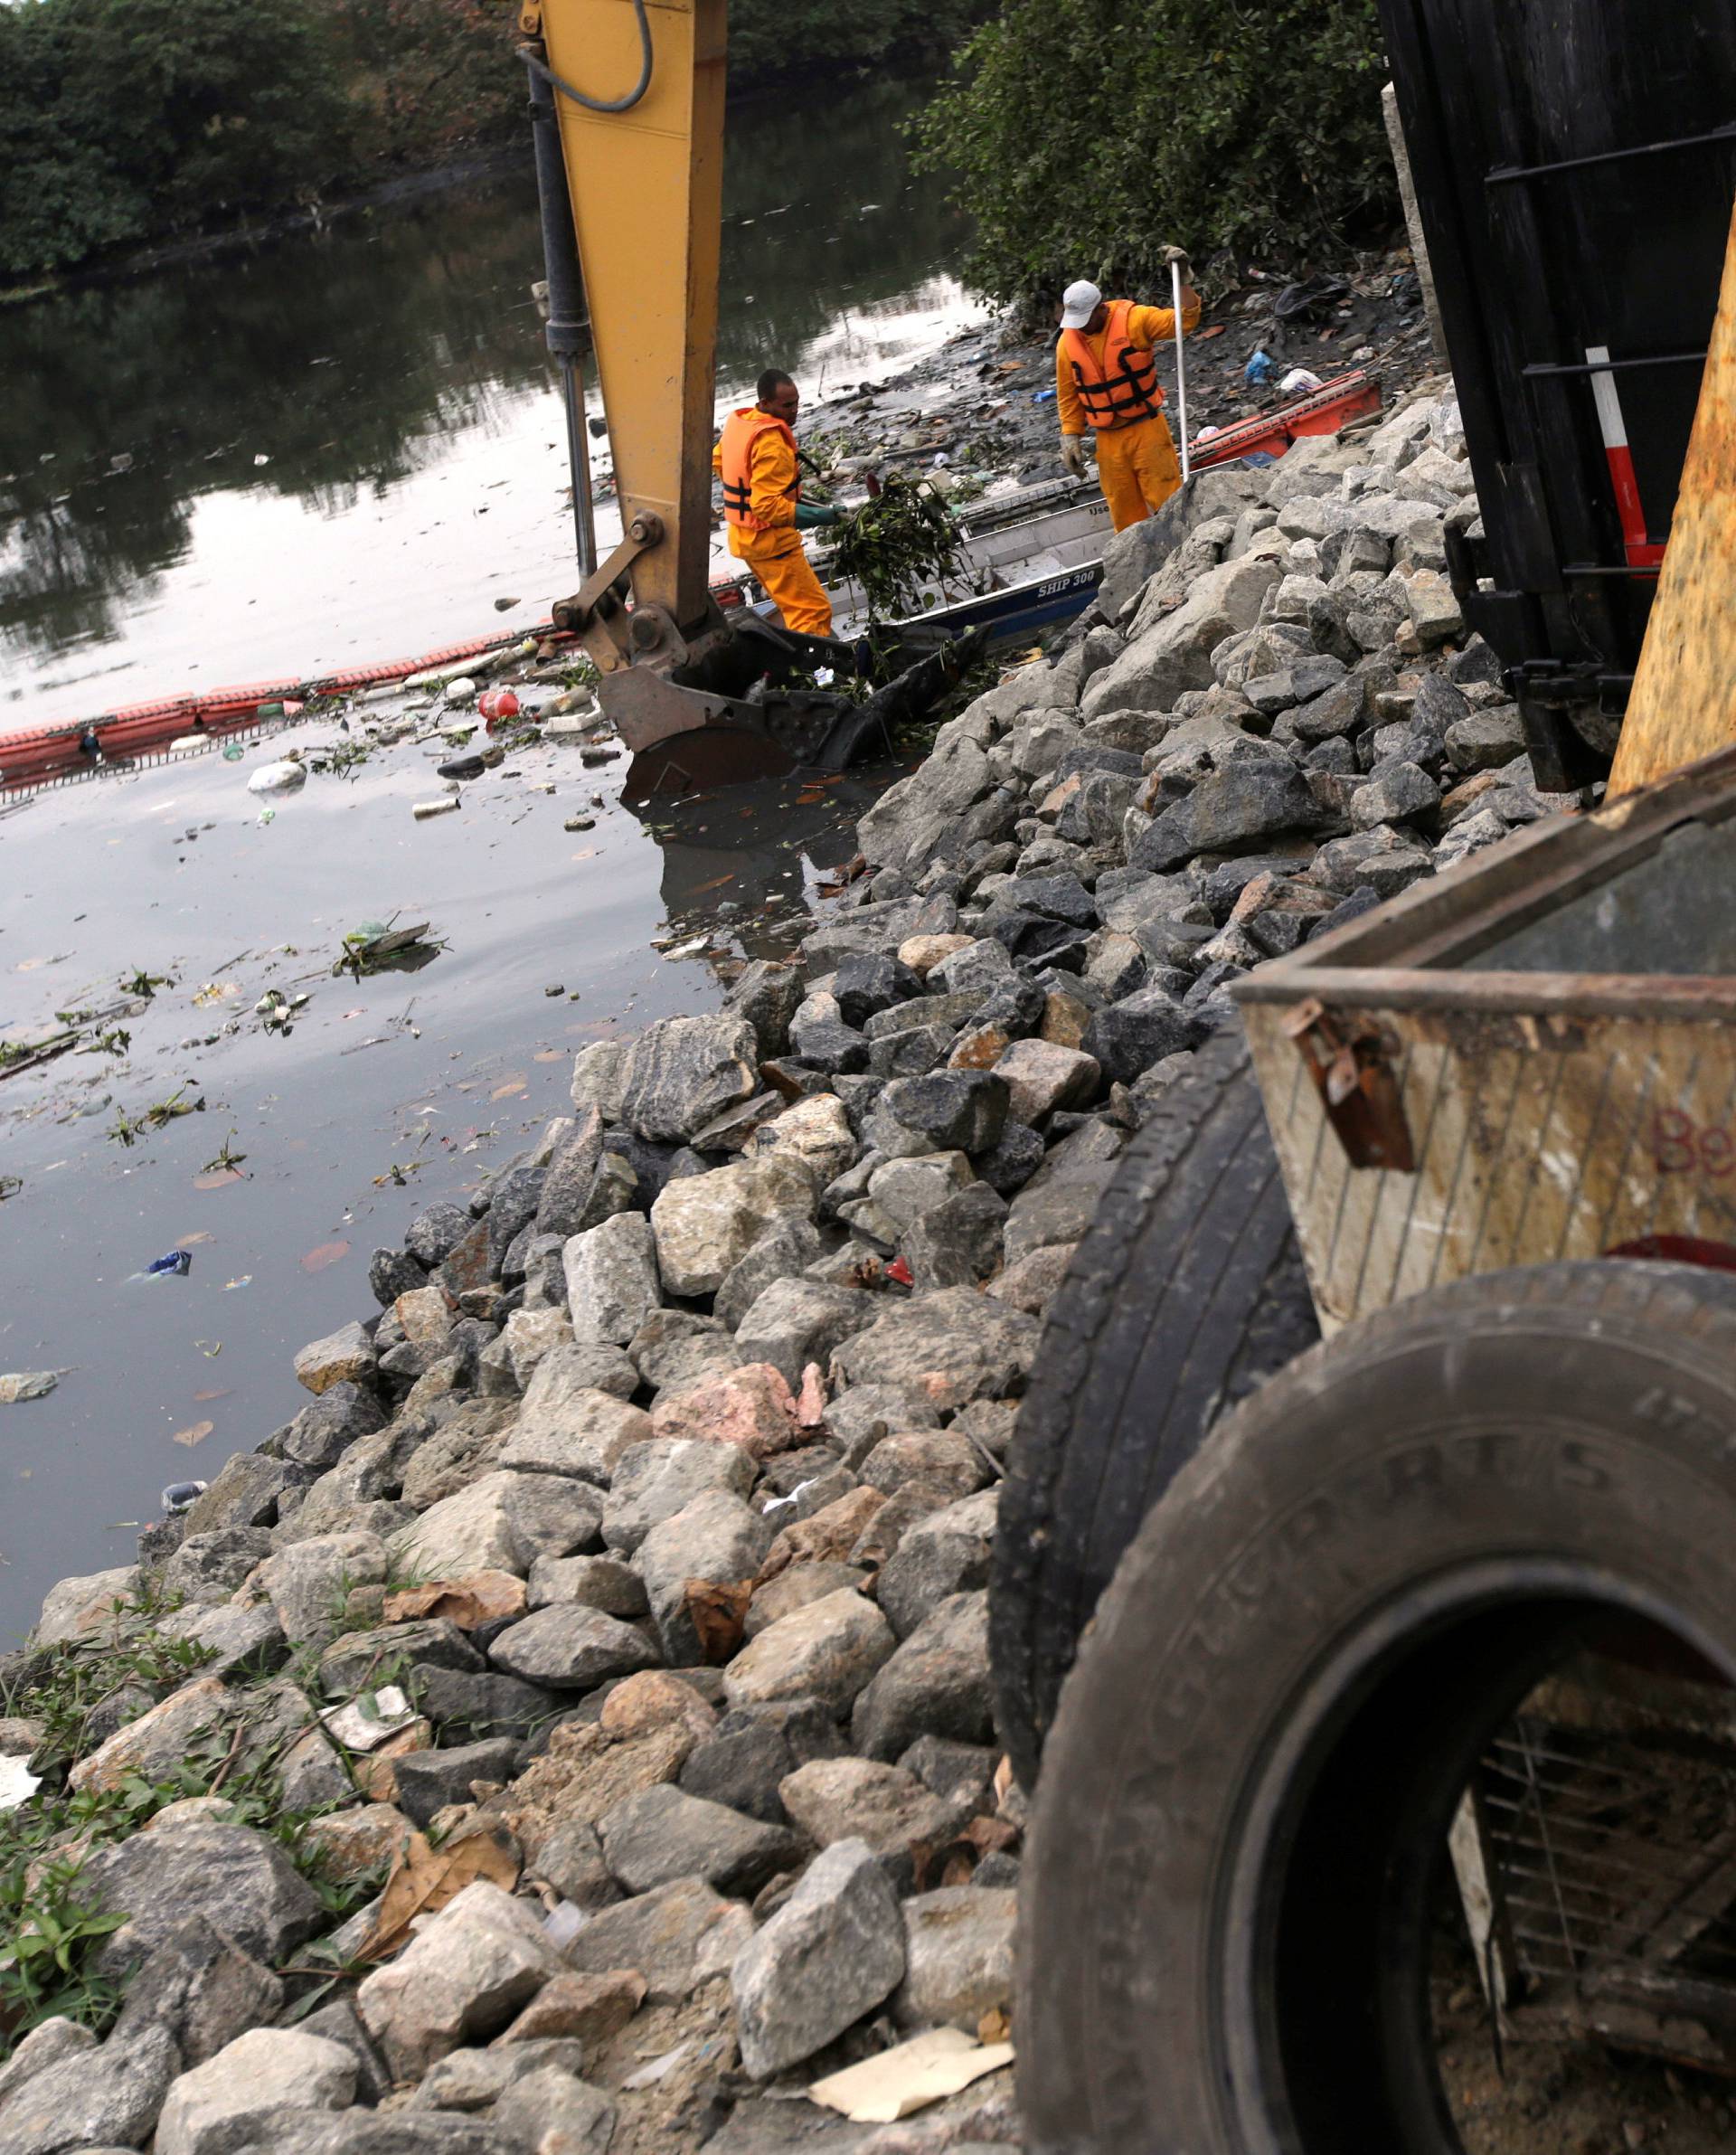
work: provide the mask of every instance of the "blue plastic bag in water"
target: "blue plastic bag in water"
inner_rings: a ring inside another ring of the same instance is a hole
[[[1256,350],[1248,362],[1244,371],[1245,380],[1251,385],[1263,385],[1275,379],[1278,372],[1278,364],[1262,347]]]
[[[186,1276],[190,1271],[193,1260],[191,1250],[177,1248],[154,1261],[145,1268],[146,1276]]]

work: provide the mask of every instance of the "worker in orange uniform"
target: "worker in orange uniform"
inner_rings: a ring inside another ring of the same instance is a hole
[[[832,608],[807,558],[800,531],[839,522],[837,508],[803,502],[793,426],[799,411],[800,393],[788,374],[776,369],[762,373],[756,386],[757,404],[731,411],[713,454],[713,470],[722,479],[730,551],[750,565],[776,605],[786,628],[801,634],[826,638],[832,630]]]
[[[1080,279],[1064,292],[1057,348],[1057,394],[1064,466],[1075,478],[1084,476],[1083,441],[1089,430],[1095,437],[1099,483],[1118,533],[1154,513],[1182,484],[1177,454],[1163,409],[1166,399],[1156,369],[1155,350],[1175,339],[1176,317],[1171,308],[1140,306],[1126,299],[1105,301],[1097,285]],[[1197,326],[1202,304],[1190,281],[1188,256],[1174,246],[1165,250],[1164,261],[1181,265],[1184,335]]]

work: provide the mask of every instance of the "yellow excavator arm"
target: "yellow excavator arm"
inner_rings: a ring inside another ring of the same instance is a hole
[[[548,293],[548,343],[563,375],[571,454],[580,586],[552,610],[556,627],[575,632],[599,671],[601,705],[636,756],[653,749],[688,783],[711,747],[731,777],[797,763],[837,770],[898,715],[920,712],[974,661],[981,636],[903,652],[907,671],[865,702],[822,693],[810,681],[816,666],[861,673],[873,662],[870,646],[796,635],[742,609],[729,626],[709,594],[712,467],[724,126],[727,0],[523,0],[519,53],[528,70]],[[623,527],[619,543],[599,563],[591,519],[582,367],[592,353],[599,373]]]
[[[553,334],[562,314],[587,314],[608,422],[623,529],[623,542],[599,567],[580,537],[581,590],[556,609],[557,624],[574,628],[606,676],[634,663],[673,658],[707,627],[712,423],[722,195],[727,0],[532,0],[519,14],[538,139],[551,289],[551,342],[570,374],[582,361],[582,330],[564,354]],[[582,284],[563,297],[549,229],[565,197]],[[582,399],[571,402],[576,485],[583,489]],[[552,153],[558,144],[560,191],[551,202]],[[617,590],[625,573],[633,595],[629,617]]]

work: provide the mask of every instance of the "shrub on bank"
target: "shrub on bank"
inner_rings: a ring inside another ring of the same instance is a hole
[[[1154,291],[1162,287],[1161,248],[1174,239],[1201,255],[1223,246],[1245,257],[1297,258],[1337,242],[1346,228],[1397,207],[1378,94],[1385,74],[1374,0],[1274,0],[1254,8],[1239,0],[1013,0],[963,47],[952,80],[920,122],[925,165],[957,174],[957,194],[976,222],[971,280],[986,297],[1037,314],[1081,275],[1123,290]]]

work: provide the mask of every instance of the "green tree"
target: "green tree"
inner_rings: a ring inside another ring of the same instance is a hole
[[[0,11],[0,267],[14,274],[56,269],[126,241],[219,225],[317,191],[352,160],[348,111],[334,51],[322,34],[315,0],[281,0],[264,9],[247,0],[17,0]]]
[[[1014,0],[963,47],[951,80],[920,122],[924,166],[956,173],[958,196],[976,222],[971,279],[986,296],[1036,313],[1080,275],[1124,289],[1152,292],[1162,285],[1161,248],[1173,239],[1202,256],[1218,247],[1283,262],[1332,249],[1358,220],[1391,212],[1394,192],[1379,106],[1383,61],[1374,0]]]

